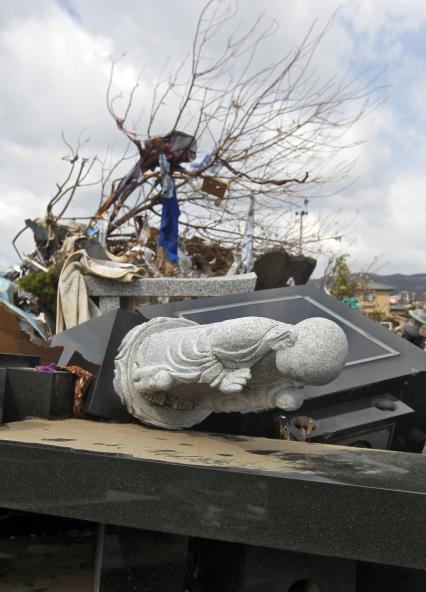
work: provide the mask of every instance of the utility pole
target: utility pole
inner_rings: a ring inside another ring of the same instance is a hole
[[[255,199],[254,195],[250,195],[250,205],[244,233],[241,243],[241,268],[240,273],[248,273],[252,271],[254,263],[253,258],[253,244],[254,222]]]
[[[299,212],[300,211],[296,211],[296,216],[300,216],[299,229],[299,250],[298,254],[300,255],[302,254],[303,238],[303,217],[307,215],[308,215],[308,211],[303,209]],[[304,206],[307,207],[310,200],[306,199],[304,201]]]

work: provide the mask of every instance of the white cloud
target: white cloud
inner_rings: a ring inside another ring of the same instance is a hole
[[[109,72],[109,57],[128,50],[127,58],[119,63],[114,85],[126,94],[131,88],[140,69],[147,66],[135,106],[146,106],[152,80],[168,55],[173,64],[188,52],[200,4],[192,0],[145,2],[126,0],[117,5],[116,0],[77,0],[58,3],[51,1],[4,0],[0,5],[0,70],[3,82],[0,110],[0,165],[3,171],[0,198],[0,268],[15,261],[10,239],[22,226],[25,218],[41,216],[56,183],[66,171],[60,134],[62,129],[73,143],[81,130],[90,125],[91,142],[85,150],[89,153],[101,153],[115,141],[117,154],[123,145],[105,108],[105,93]],[[383,271],[425,271],[421,254],[425,251],[423,225],[425,210],[423,195],[426,150],[423,142],[425,117],[424,110],[426,87],[423,81],[425,62],[424,48],[409,42],[426,27],[426,6],[422,0],[346,0],[339,11],[334,25],[323,40],[315,62],[319,79],[343,73],[351,65],[359,72],[365,67],[389,63],[385,80],[395,85],[387,91],[388,101],[356,126],[348,135],[351,142],[366,140],[366,144],[349,152],[359,159],[352,175],[360,178],[356,184],[337,196],[312,204],[313,212],[321,210],[325,218],[340,210],[342,227],[357,214],[357,230],[337,248],[350,250],[360,267],[368,265],[374,257],[383,253],[388,264]],[[249,23],[261,9],[266,13],[265,20],[276,18],[281,29],[264,52],[265,59],[271,59],[298,42],[313,20],[317,18],[319,31],[339,5],[341,0],[299,0],[295,2],[276,0],[248,0],[240,5],[241,14]],[[87,190],[75,205],[75,212],[93,211],[99,197],[95,190]]]

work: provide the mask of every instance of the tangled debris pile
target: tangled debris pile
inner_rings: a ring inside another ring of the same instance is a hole
[[[179,187],[190,186],[191,190],[214,197],[217,207],[224,198],[230,182],[217,176],[223,166],[238,177],[238,173],[218,155],[206,154],[200,162],[195,162],[197,146],[195,137],[179,131],[174,131],[164,136],[149,137],[144,141],[134,132],[124,128],[124,119],[114,116],[117,126],[137,148],[138,160],[125,175],[111,183],[112,190],[102,200],[96,212],[84,221],[77,218],[65,219],[64,215],[82,181],[91,170],[92,165],[78,154],[79,148],[65,159],[71,164],[68,177],[48,204],[44,218],[26,219],[24,228],[14,237],[13,244],[21,260],[21,265],[6,272],[10,280],[16,280],[17,292],[12,299],[16,301],[20,293],[28,303],[28,313],[43,313],[44,335],[53,335],[56,317],[56,332],[98,315],[100,311],[87,295],[84,276],[91,275],[127,283],[135,278],[168,276],[193,277],[220,276],[251,272],[254,264],[254,221],[255,197],[251,196],[249,210],[246,214],[240,239],[231,246],[206,238],[194,224],[190,230],[187,224],[184,233],[179,232],[180,207],[177,192]],[[32,230],[35,246],[33,251],[22,256],[16,245],[17,240],[26,229]],[[145,209],[147,200],[151,209],[161,204],[160,222],[158,227],[153,226]],[[143,189],[145,199],[129,202],[132,194]],[[67,201],[58,214],[54,214],[54,209],[63,198]],[[224,224],[223,233],[232,232]],[[194,184],[196,179],[201,180],[197,189]],[[73,182],[67,184],[76,171]]]
[[[76,264],[80,272],[123,281],[130,281],[136,277],[159,277],[163,276],[202,277],[252,271],[252,245],[244,244],[244,251],[251,261],[246,261],[235,250],[197,235],[196,231],[179,235],[178,219],[180,214],[175,180],[202,176],[202,190],[214,194],[217,200],[223,198],[225,183],[218,190],[221,180],[208,174],[212,160],[210,155],[199,163],[192,162],[189,169],[183,168],[183,164],[195,160],[197,144],[194,137],[178,131],[148,139],[144,142],[123,127],[123,121],[117,118],[117,125],[138,148],[139,159],[129,172],[116,182],[112,182],[112,191],[86,223],[73,219],[66,221],[62,217],[66,207],[56,216],[52,209],[64,196],[70,204],[82,175],[77,175],[77,182],[72,186],[58,185],[58,193],[49,201],[44,218],[26,219],[24,228],[16,235],[13,244],[21,260],[21,265],[7,271],[4,281],[9,281],[14,296],[8,299],[21,307],[25,303],[29,313],[43,312],[44,336],[52,335],[57,306],[57,290],[61,296],[61,281],[63,285],[62,293],[80,294],[76,286],[81,277],[70,276]],[[162,205],[161,221],[158,228],[151,226],[147,217],[137,214],[137,205],[130,209],[125,204],[134,191],[149,182],[152,190],[158,191],[155,202]],[[35,250],[22,256],[16,245],[17,240],[26,229],[32,230]],[[77,152],[69,159],[72,173],[80,157]],[[80,171],[86,165],[83,158]]]
[[[232,261],[231,251],[216,244],[209,244],[199,237],[194,243],[193,237],[179,237],[178,225],[179,211],[175,179],[189,179],[210,169],[211,157],[202,159],[204,163],[192,165],[196,171],[184,169],[181,164],[195,160],[196,154],[196,139],[179,131],[145,140],[137,139],[134,133],[123,129],[122,121],[118,119],[117,124],[138,148],[139,159],[126,175],[112,183],[111,193],[85,225],[73,219],[66,224],[60,222],[63,211],[57,217],[53,213],[53,208],[71,187],[60,186],[61,192],[49,201],[44,219],[25,220],[26,226],[16,236],[13,242],[16,249],[16,240],[27,228],[32,230],[36,249],[23,260],[24,266],[47,272],[53,265],[61,266],[66,258],[75,251],[85,249],[92,258],[116,260],[120,262],[135,263],[144,268],[147,275],[183,275],[199,271],[210,274],[214,271],[209,266],[219,253],[223,268],[215,264],[215,272],[226,273]],[[149,181],[151,190],[156,190],[155,203],[163,205],[159,229],[150,227],[147,216],[138,215],[138,207],[129,208],[125,205],[133,192]],[[209,175],[202,175],[204,192],[216,192],[217,186]],[[80,157],[75,153],[70,160],[72,169]],[[178,267],[178,250],[185,263]],[[187,259],[196,255],[196,261]],[[69,203],[73,196],[67,198]]]

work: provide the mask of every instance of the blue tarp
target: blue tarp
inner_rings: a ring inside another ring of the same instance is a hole
[[[163,197],[163,204],[160,229],[159,234],[159,239],[158,243],[164,250],[166,258],[174,263],[178,262],[178,222],[180,211],[175,188],[174,186],[172,197],[167,198]]]

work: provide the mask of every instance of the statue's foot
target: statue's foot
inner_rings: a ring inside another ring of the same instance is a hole
[[[152,403],[160,406],[164,406],[165,403],[167,398],[167,394],[162,392],[155,392],[153,393],[146,393],[144,396],[145,399]]]
[[[150,384],[151,372],[148,372],[144,369],[135,369],[132,374],[133,381],[138,391],[144,392],[150,390]]]
[[[241,368],[243,369],[228,370],[222,380],[218,386],[219,390],[224,393],[232,393],[241,391],[251,377],[251,372],[249,368]]]
[[[187,411],[191,410],[195,408],[194,402],[178,397],[173,397],[171,400],[170,397],[168,401],[170,405],[170,406],[177,410],[183,411]]]

